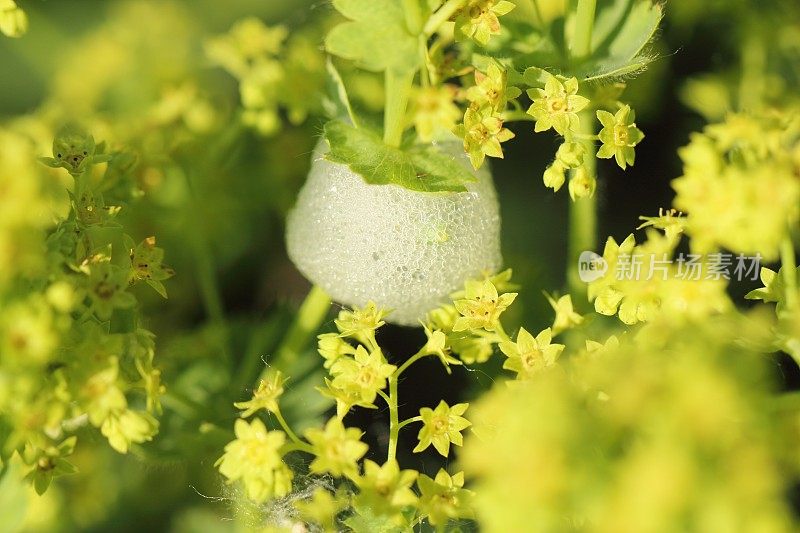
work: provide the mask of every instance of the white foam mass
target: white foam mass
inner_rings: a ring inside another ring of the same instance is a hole
[[[370,185],[345,165],[329,162],[322,157],[329,147],[323,139],[315,150],[309,176],[287,221],[287,242],[289,256],[300,271],[311,281],[326,291],[334,300],[350,306],[364,306],[370,299],[381,307],[393,310],[386,320],[403,325],[417,325],[427,312],[448,301],[448,295],[462,287],[465,280],[496,272],[501,267],[499,206],[491,175],[486,166],[474,173],[479,181],[467,185],[468,193],[426,193],[411,191],[396,185]],[[444,153],[450,154],[468,169],[473,170],[458,143],[447,143],[440,147]]]

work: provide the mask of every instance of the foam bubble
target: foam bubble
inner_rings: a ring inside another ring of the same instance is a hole
[[[327,161],[323,157],[328,148],[322,140],[314,152],[311,171],[287,222],[287,243],[289,256],[300,271],[310,280],[325,290],[334,300],[350,306],[364,306],[370,299],[382,307],[394,310],[386,319],[397,324],[414,325],[429,311],[448,301],[448,295],[462,287],[465,280],[480,277],[485,271],[496,272],[501,267],[499,207],[491,175],[486,166],[474,173],[478,181],[467,186],[468,193],[424,193],[411,191],[396,185],[370,185],[344,165]],[[441,145],[442,152],[450,154],[467,168],[472,169],[459,144],[450,143]]]

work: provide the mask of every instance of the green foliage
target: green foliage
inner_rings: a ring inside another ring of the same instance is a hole
[[[460,164],[433,147],[417,145],[404,149],[394,148],[383,143],[379,137],[364,128],[356,128],[339,121],[332,121],[325,125],[325,137],[331,147],[325,158],[332,161],[348,165],[353,171],[361,175],[367,183],[378,185],[395,184],[420,192],[466,191],[465,184],[476,180],[474,176]]]
[[[375,71],[391,70],[400,72],[417,70],[416,54],[417,40],[409,31],[405,23],[405,17],[401,0],[333,0],[334,8],[350,20],[334,27],[326,36],[325,47],[328,52],[339,57],[356,61],[362,68]]]

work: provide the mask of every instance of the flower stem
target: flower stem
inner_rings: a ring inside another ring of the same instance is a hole
[[[407,425],[411,424],[411,423],[423,421],[421,416],[416,416],[411,418],[410,418],[403,421],[399,423],[398,429],[401,429]]]
[[[299,438],[291,428],[286,421],[281,412],[279,408],[274,411],[271,411],[275,416],[281,426],[286,434],[293,443],[298,446],[298,449],[303,449],[303,447],[311,447]]]
[[[596,0],[578,0],[576,11],[576,15],[574,31],[570,48],[572,58],[579,60],[584,59],[590,55],[591,51],[591,43],[596,7]]]
[[[568,289],[576,301],[581,301],[586,297],[587,289],[585,284],[581,280],[579,274],[579,256],[584,251],[595,251],[597,227],[596,199],[593,195],[589,197],[577,198],[570,203],[569,218],[569,233],[567,279]],[[586,110],[580,114],[580,123],[583,135],[576,136],[576,140],[582,144],[586,151],[584,159],[584,165],[590,174],[596,174],[596,149],[592,139],[594,135],[594,117],[591,110]]]
[[[322,289],[315,285],[311,289],[299,309],[294,320],[275,354],[273,364],[278,367],[286,368],[294,362],[301,351],[307,344],[311,336],[316,332],[328,313],[330,306],[330,298]],[[266,369],[262,373],[261,378],[265,377]]]
[[[428,37],[432,35],[460,9],[466,2],[466,0],[448,0],[445,4],[430,17],[423,28],[423,33]]]
[[[388,405],[390,418],[388,451],[387,456],[387,461],[395,460],[396,456],[400,426],[399,423],[398,395],[398,374],[396,371],[389,379],[389,400]]]
[[[386,96],[384,118],[384,142],[390,146],[396,147],[400,146],[405,125],[405,115],[412,88],[415,71],[397,72],[388,68],[385,73],[385,86]]]
[[[415,421],[417,417],[405,421],[401,424],[399,421],[398,398],[398,384],[400,375],[414,363],[422,358],[432,354],[423,348],[408,359],[388,378],[389,386],[389,391],[388,398],[386,398],[390,416],[389,431],[388,460],[395,459],[399,435],[400,428],[409,423]]]
[[[797,269],[795,252],[792,240],[791,235],[787,235],[782,241],[780,249],[781,262],[785,288],[786,304],[788,310],[793,310],[797,309],[798,302],[797,281]]]
[[[399,378],[400,375],[409,367],[414,363],[420,359],[430,354],[425,351],[421,350],[413,355],[406,361],[395,371],[394,376]]]

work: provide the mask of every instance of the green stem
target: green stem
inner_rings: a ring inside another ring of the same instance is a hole
[[[295,360],[308,343],[311,336],[316,332],[328,313],[330,306],[330,298],[322,289],[315,285],[311,289],[299,309],[292,324],[275,353],[273,365],[279,368],[288,368]],[[261,377],[263,378],[267,370],[266,368]]]
[[[282,456],[295,451],[301,451],[312,455],[316,455],[312,446],[304,442],[296,442],[292,441],[292,442],[284,444],[280,449],[279,453]]]
[[[303,449],[304,447],[311,448],[311,446],[305,442],[300,439],[294,432],[288,424],[281,413],[280,409],[276,409],[278,410],[272,411],[282,428],[289,438],[299,449]]]
[[[418,42],[418,49],[420,56],[420,78],[421,84],[424,88],[428,88],[431,84],[431,69],[428,55],[427,40],[423,35],[420,35]]]
[[[419,34],[422,30],[423,24],[423,15],[420,3],[416,0],[403,0],[403,9],[405,14],[406,22],[409,32],[413,35]]]
[[[596,0],[578,0],[574,31],[572,37],[571,48],[571,54],[574,59],[581,60],[589,56],[591,52],[591,43],[596,7]]]
[[[785,288],[786,304],[788,310],[793,310],[797,309],[798,302],[797,281],[797,269],[795,251],[791,236],[787,235],[782,241],[780,249],[781,262]]]
[[[386,97],[384,119],[384,142],[390,146],[396,147],[400,146],[405,125],[405,115],[412,88],[415,71],[396,72],[388,68],[385,73],[385,85]]]
[[[578,263],[580,255],[583,251],[595,251],[597,227],[596,199],[594,195],[590,197],[578,198],[570,203],[569,218],[569,233],[568,256],[567,279],[568,289],[576,301],[581,301],[586,298],[587,290],[586,284],[580,280]],[[594,134],[594,116],[591,110],[586,110],[580,114],[580,122],[583,135],[576,136],[576,139],[585,147],[584,165],[590,174],[596,175],[596,149],[594,143],[591,139]]]
[[[398,389],[397,372],[389,377],[389,400],[388,405],[390,417],[389,437],[387,461],[395,460],[398,442],[399,432]]]
[[[464,6],[467,0],[448,0],[444,5],[431,16],[425,24],[423,31],[425,36],[430,37],[460,9]]]
[[[537,120],[533,116],[524,111],[520,110],[507,110],[501,113],[501,117],[504,122],[521,121],[534,122]]]
[[[420,359],[430,354],[425,351],[421,350],[412,356],[395,371],[394,376],[398,377],[409,367],[414,363]]]
[[[419,416],[415,416],[415,417],[410,418],[403,421],[399,423],[398,428],[398,430],[412,423],[417,422],[421,422],[423,417]]]
[[[420,350],[406,361],[388,378],[389,384],[389,393],[387,399],[385,394],[381,394],[387,401],[390,416],[389,431],[388,460],[395,459],[399,435],[399,431],[402,426],[413,421],[413,419],[405,420],[401,426],[399,421],[398,398],[398,384],[400,375],[414,363],[420,359],[431,354],[423,350]]]
[[[741,69],[742,73],[740,81],[738,106],[740,110],[750,110],[757,109],[761,106],[766,88],[767,79],[765,75],[767,56],[764,42],[758,35],[754,34],[746,38],[741,48]]]

